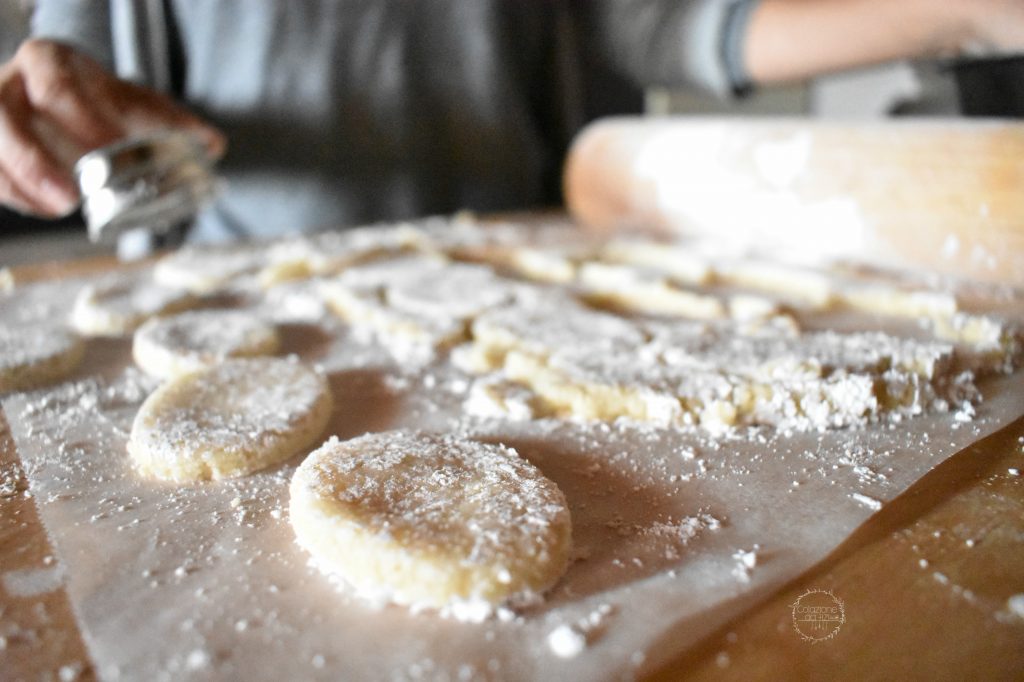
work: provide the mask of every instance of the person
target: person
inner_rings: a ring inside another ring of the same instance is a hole
[[[79,197],[69,169],[78,154],[126,136],[169,127],[191,131],[219,161],[228,189],[198,220],[191,237],[209,241],[397,219],[469,209],[489,212],[558,204],[560,164],[573,134],[594,117],[641,111],[643,86],[691,86],[735,96],[755,87],[889,59],[956,54],[975,49],[1014,50],[1024,48],[1024,2],[1017,0],[594,0],[306,0],[297,2],[206,0],[112,0],[107,3],[39,0],[33,19],[33,35],[0,70],[0,203],[28,214],[57,217],[75,208]]]

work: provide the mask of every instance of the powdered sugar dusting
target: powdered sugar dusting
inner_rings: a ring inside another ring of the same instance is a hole
[[[201,310],[182,313],[172,317],[151,320],[137,330],[134,337],[133,351],[136,360],[153,375],[166,376],[211,365],[230,357],[273,353],[279,344],[275,328],[248,312],[224,310]]]
[[[511,449],[450,435],[385,432],[342,442],[330,440],[299,468],[292,486],[292,514],[311,518],[297,526],[300,541],[322,562],[332,563],[342,577],[363,591],[385,592],[401,603],[440,607],[457,618],[476,620],[491,613],[496,604],[548,587],[564,570],[569,552],[570,522],[564,496],[553,483]],[[318,537],[320,523],[353,527],[354,534],[340,558],[328,540]],[[391,572],[390,565],[407,562],[410,577],[420,575],[415,585]],[[380,557],[368,555],[354,565],[348,559],[363,552],[381,552]],[[383,566],[367,571],[366,566],[379,561]]]
[[[562,490],[572,518],[574,548],[565,576],[540,597],[496,608],[483,599],[453,600],[446,609],[371,607],[311,569],[290,528],[287,487],[297,461],[288,461],[241,478],[182,486],[152,481],[136,473],[124,451],[133,416],[157,383],[131,366],[124,342],[88,342],[86,366],[67,383],[47,390],[6,396],[4,406],[41,510],[69,576],[67,586],[100,676],[147,679],[192,675],[255,679],[266,677],[397,679],[537,679],[555,673],[574,680],[642,676],[816,563],[876,509],[853,494],[885,505],[941,460],[1019,415],[1018,378],[1019,342],[1012,291],[988,306],[989,293],[933,280],[905,282],[876,273],[823,271],[827,295],[796,296],[790,285],[823,281],[802,277],[740,283],[721,277],[731,260],[686,244],[639,254],[643,268],[659,269],[677,286],[725,303],[746,295],[756,304],[730,318],[698,320],[682,315],[620,315],[590,308],[576,283],[542,284],[502,262],[502,253],[530,253],[530,263],[568,264],[571,275],[602,250],[593,241],[574,250],[563,242],[589,238],[564,230],[550,239],[510,222],[491,232],[461,217],[359,232],[360,254],[337,242],[319,265],[297,251],[283,255],[282,282],[256,280],[264,265],[223,281],[220,305],[244,308],[282,323],[283,351],[324,369],[338,401],[326,433],[345,438],[402,427],[511,446]],[[447,339],[425,335],[409,347],[430,346],[430,353],[412,365],[391,347],[400,327],[360,333],[371,325],[325,313],[322,285],[375,262],[383,274],[365,298],[396,321],[456,320]],[[65,318],[75,291],[91,281],[20,285],[0,298],[0,321],[26,323]],[[464,281],[514,291],[512,297],[419,291],[403,283],[400,270],[424,254],[437,265],[423,267],[422,282],[442,285],[452,261],[474,261]],[[846,290],[880,284],[910,293],[886,313],[842,303]],[[515,581],[515,572],[508,565],[491,573],[496,584]],[[1012,618],[1007,602],[997,603],[1003,618]],[[672,274],[678,253],[689,259]],[[911,295],[931,288],[943,296]]]
[[[207,478],[238,474],[268,464],[254,453],[274,450],[281,444],[294,441],[296,431],[302,429],[321,408],[327,396],[323,379],[298,362],[276,359],[235,359],[179,378],[162,386],[141,408],[133,424],[129,449],[142,467],[163,477],[178,478],[173,473],[184,467],[183,478]],[[238,466],[219,463],[224,456],[243,459]],[[287,451],[272,456],[282,460],[295,453]]]

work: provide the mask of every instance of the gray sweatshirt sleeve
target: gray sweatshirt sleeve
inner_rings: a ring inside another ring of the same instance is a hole
[[[113,55],[111,35],[110,11],[108,3],[94,0],[37,0],[31,23],[31,36],[39,38],[46,38],[67,43],[76,47],[94,58],[109,69],[113,67]]]
[[[93,0],[39,0],[33,18],[33,36],[51,38],[72,44],[92,56],[118,77],[165,92],[172,92],[172,63],[169,26],[164,0],[110,0],[104,3]]]
[[[644,86],[695,87],[724,96],[744,93],[750,85],[743,58],[743,45],[749,19],[759,0],[604,0],[599,11],[599,28],[607,54],[615,65],[638,84]]]

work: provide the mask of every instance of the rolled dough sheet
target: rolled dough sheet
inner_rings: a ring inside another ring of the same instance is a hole
[[[761,429],[717,437],[625,424],[578,424],[550,420],[515,422],[466,417],[461,408],[470,379],[444,363],[401,372],[384,352],[349,339],[340,326],[320,333],[314,326],[285,327],[284,350],[321,365],[329,374],[337,405],[326,432],[344,438],[382,429],[409,427],[461,432],[514,446],[566,492],[573,520],[577,560],[543,603],[476,625],[362,603],[339,591],[311,566],[294,541],[287,517],[287,482],[302,457],[244,479],[184,486],[143,480],[131,467],[124,447],[133,415],[154,383],[130,365],[127,343],[90,341],[85,365],[92,371],[55,388],[9,397],[2,403],[40,511],[67,576],[66,587],[97,670],[102,679],[454,679],[623,679],[650,672],[824,558],[870,516],[943,460],[1022,415],[1024,379],[1020,373],[981,384],[985,397],[974,416],[926,415],[900,425],[785,435]],[[547,640],[561,625],[575,627],[594,613],[601,624],[586,633],[587,645],[577,656],[558,657]],[[66,301],[76,282],[18,290],[24,300]],[[18,319],[17,310],[0,308],[0,321]]]

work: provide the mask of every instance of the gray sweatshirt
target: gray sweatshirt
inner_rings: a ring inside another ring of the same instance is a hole
[[[91,54],[121,76],[168,92],[226,132],[230,148],[220,167],[228,187],[214,207],[199,217],[192,238],[212,240],[339,227],[468,209],[490,211],[558,205],[562,157],[572,136],[584,123],[603,115],[640,112],[645,85],[691,85],[724,94],[742,84],[742,69],[736,60],[751,2],[729,0],[205,0],[40,0],[33,18],[33,35],[67,41]]]

